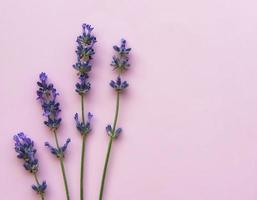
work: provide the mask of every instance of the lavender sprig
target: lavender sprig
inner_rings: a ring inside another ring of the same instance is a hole
[[[48,78],[46,74],[42,72],[39,76],[39,80],[36,84],[40,87],[37,91],[37,98],[40,102],[43,110],[43,114],[46,118],[45,122],[44,123],[54,134],[55,141],[56,145],[56,147],[51,146],[48,142],[45,143],[45,147],[46,145],[50,150],[52,154],[56,155],[60,162],[61,168],[64,184],[66,195],[67,200],[71,199],[70,198],[67,180],[65,171],[64,162],[64,153],[67,148],[68,144],[70,141],[70,139],[67,139],[66,143],[61,147],[60,147],[57,135],[57,131],[61,123],[61,119],[59,115],[61,111],[59,102],[57,102],[57,96],[59,95],[54,87],[53,83],[48,83]]]
[[[131,48],[127,48],[126,45],[126,40],[122,39],[121,41],[121,45],[119,46],[115,46],[113,47],[116,53],[116,54],[113,58],[111,65],[112,66],[114,67],[114,70],[117,70],[119,75],[118,76],[116,81],[111,80],[110,85],[115,91],[116,93],[116,109],[114,119],[113,126],[109,125],[107,125],[106,130],[107,133],[110,138],[105,161],[103,172],[99,197],[99,200],[102,200],[103,196],[104,187],[107,170],[107,168],[110,156],[113,140],[115,139],[121,134],[122,130],[121,128],[116,128],[118,118],[120,99],[120,95],[129,85],[126,81],[122,81],[121,77],[120,75],[128,69],[130,65],[129,62],[129,53],[131,50]]]
[[[37,174],[38,172],[38,160],[35,156],[36,152],[36,150],[34,146],[34,142],[28,137],[23,133],[21,132],[14,136],[13,138],[15,142],[15,150],[17,153],[18,154],[17,157],[24,160],[24,164],[23,165],[26,170],[33,174],[36,182],[37,183],[32,185],[32,189],[37,192],[40,196],[42,200],[44,200],[44,197],[45,191],[47,187],[46,181],[44,181],[40,184],[38,180]]]
[[[77,48],[76,52],[77,56],[77,62],[72,66],[77,72],[78,77],[78,81],[75,86],[76,87],[75,91],[81,96],[81,110],[82,120],[80,123],[78,114],[76,113],[74,118],[75,120],[77,129],[80,133],[82,137],[81,163],[80,172],[80,199],[83,200],[84,198],[84,171],[85,149],[85,144],[86,136],[91,130],[90,122],[92,117],[92,113],[88,113],[88,120],[89,121],[85,122],[84,109],[84,96],[88,93],[91,88],[91,85],[89,81],[89,73],[92,68],[92,60],[95,53],[94,49],[94,45],[96,42],[96,37],[92,33],[93,29],[94,29],[91,25],[87,24],[82,24],[82,35],[78,36],[76,41],[77,43]]]

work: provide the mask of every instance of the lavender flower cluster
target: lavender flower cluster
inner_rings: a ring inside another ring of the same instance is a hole
[[[43,111],[43,115],[48,119],[43,123],[47,126],[52,130],[54,131],[58,129],[60,125],[61,121],[61,117],[60,119],[59,114],[61,112],[60,107],[59,109],[60,105],[56,100],[56,97],[59,95],[54,87],[52,83],[48,83],[47,79],[48,79],[47,75],[46,74],[42,72],[39,76],[40,81],[36,82],[39,87],[38,91],[37,92],[38,99],[41,103],[41,104]]]
[[[130,85],[126,82],[128,81],[122,81],[120,76],[118,76],[116,80],[117,81],[111,80],[110,85],[110,86],[116,90],[116,91],[120,92],[128,87]]]
[[[69,137],[64,144],[64,145],[58,148],[56,148],[51,145],[47,142],[45,142],[45,146],[49,148],[50,152],[58,158],[64,158],[64,153],[66,150],[68,146],[68,145],[71,141],[71,140]]]
[[[36,193],[40,194],[44,194],[47,187],[46,181],[43,181],[42,184],[37,183],[36,185],[34,184],[33,183],[32,188]]]
[[[79,118],[77,112],[74,117],[76,124],[76,126],[77,130],[82,134],[80,135],[85,135],[89,133],[91,130],[91,125],[90,123],[93,116],[89,111],[87,118],[88,116],[88,119],[86,123],[79,121]]]
[[[121,72],[126,71],[130,66],[129,61],[129,54],[131,50],[131,48],[126,48],[126,41],[125,39],[121,39],[121,43],[120,46],[113,46],[113,49],[116,51],[117,55],[114,55],[113,58],[111,65],[112,66],[113,66],[115,70],[119,70]]]
[[[59,127],[61,122],[61,118],[59,116],[60,111],[61,113],[59,101],[58,103],[55,98],[59,95],[54,87],[52,83],[48,83],[47,78],[47,76],[43,71],[39,76],[40,81],[38,82],[37,83],[39,87],[38,92],[37,90],[38,99],[40,100],[42,109],[43,109],[43,115],[47,117],[47,121],[44,121],[45,125],[49,127],[50,129],[51,130],[55,132]],[[64,156],[64,152],[66,151],[67,147],[71,140],[68,138],[63,146],[59,147],[56,148],[52,146],[47,142],[45,142],[45,146],[49,148],[50,152],[56,156],[58,158],[63,158]]]
[[[76,92],[81,95],[83,95],[89,91],[91,87],[89,80],[88,82],[89,75],[87,74],[91,71],[92,65],[92,57],[95,53],[94,49],[94,45],[96,42],[96,38],[92,33],[93,27],[90,26],[92,25],[87,24],[83,24],[82,27],[83,30],[82,35],[78,36],[76,41],[78,45],[77,48],[76,52],[77,56],[77,60],[76,64],[73,65],[74,69],[76,69],[78,73],[79,81],[76,85]]]
[[[113,50],[114,49],[116,53],[113,57],[111,65],[112,66],[115,68],[113,69],[118,71],[118,74],[121,74],[127,70],[130,66],[129,61],[129,54],[131,50],[131,48],[126,48],[126,41],[125,39],[121,39],[121,45],[119,46],[113,46]],[[118,92],[120,92],[128,87],[130,85],[126,82],[128,81],[122,81],[120,75],[117,77],[116,81],[113,81],[113,79],[110,83],[110,86],[116,90]]]
[[[106,131],[107,133],[110,137],[117,138],[120,134],[122,132],[122,128],[120,128],[116,129],[115,131],[109,123],[106,127]]]
[[[24,165],[23,163],[24,168],[30,172],[31,173],[36,174],[38,171],[38,160],[35,156],[36,152],[36,150],[34,146],[34,142],[28,137],[23,133],[19,133],[13,137],[15,144],[15,150],[17,153],[18,154],[17,157],[24,160]],[[42,184],[39,183],[32,185],[32,189],[38,193],[39,194],[43,194],[45,191],[47,187],[46,181],[43,181]]]
[[[36,152],[36,150],[34,147],[34,142],[23,133],[21,132],[14,136],[13,138],[15,142],[15,150],[17,153],[18,154],[17,157],[24,160],[24,164],[23,165],[25,169],[32,173],[36,173],[38,170],[38,160],[35,156]]]

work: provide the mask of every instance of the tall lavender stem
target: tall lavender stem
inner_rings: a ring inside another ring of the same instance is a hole
[[[81,157],[80,172],[80,199],[83,200],[84,198],[84,169],[85,155],[86,135],[91,131],[90,125],[90,121],[92,117],[91,113],[88,113],[88,120],[89,121],[85,122],[84,109],[84,97],[89,90],[90,90],[91,86],[88,80],[89,76],[89,72],[91,71],[92,66],[91,62],[93,57],[91,57],[95,54],[93,46],[96,42],[96,38],[92,33],[93,27],[88,24],[83,24],[82,27],[83,30],[82,35],[78,36],[76,41],[78,45],[76,50],[77,58],[77,62],[73,66],[74,69],[77,70],[77,74],[79,78],[79,82],[76,85],[76,91],[81,97],[81,110],[82,122],[79,121],[77,112],[75,115],[76,126],[80,133],[82,137]]]
[[[120,47],[116,46],[113,47],[117,54],[117,55],[113,56],[113,59],[111,65],[115,68],[113,69],[118,71],[118,76],[116,80],[116,81],[111,80],[110,85],[115,91],[116,93],[116,106],[114,119],[113,124],[113,126],[109,125],[107,125],[106,129],[107,133],[110,137],[106,155],[103,172],[101,182],[101,184],[99,196],[99,200],[102,200],[103,196],[105,182],[107,171],[109,161],[112,147],[113,140],[119,136],[122,131],[122,129],[120,128],[116,128],[118,118],[120,103],[120,95],[124,89],[125,90],[128,86],[128,84],[126,81],[122,81],[121,76],[121,74],[129,68],[130,64],[128,63],[129,57],[128,58],[129,53],[131,50],[131,48],[126,48],[126,40],[122,39],[121,41],[121,45],[119,46]]]
[[[104,188],[105,181],[107,169],[110,156],[113,140],[115,138],[111,137],[110,137],[107,151],[104,167],[101,183],[100,193],[99,198],[99,200],[102,200]],[[117,93],[116,104],[116,108],[115,115],[113,125],[113,131],[111,131],[115,133],[116,126],[118,118],[119,108],[119,100],[120,94],[118,90]]]
[[[80,176],[80,199],[83,200],[84,198],[84,171],[85,149],[86,134],[83,134],[82,139],[81,157],[81,161]],[[81,111],[82,119],[82,123],[85,124],[84,109],[84,95],[81,95]]]
[[[40,87],[37,91],[38,100],[40,101],[42,109],[43,109],[43,115],[48,119],[43,123],[51,130],[49,131],[53,132],[56,145],[56,147],[54,147],[47,142],[45,142],[45,146],[49,148],[50,152],[57,157],[60,163],[62,175],[63,176],[64,186],[67,200],[70,200],[70,198],[68,186],[63,159],[64,159],[64,154],[71,140],[68,138],[62,147],[61,145],[60,147],[57,135],[57,131],[61,123],[61,119],[59,116],[60,111],[61,113],[60,107],[59,109],[60,105],[56,100],[57,96],[59,95],[53,85],[54,84],[48,83],[48,78],[46,74],[42,72],[39,76],[40,81],[36,84]]]

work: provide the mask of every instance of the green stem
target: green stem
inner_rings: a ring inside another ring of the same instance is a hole
[[[82,145],[81,158],[81,162],[80,177],[80,199],[83,200],[84,198],[84,190],[83,192],[84,184],[84,159],[85,155],[84,157],[85,153],[85,140],[86,136],[84,134],[82,140]]]
[[[39,185],[40,185],[38,178],[36,173],[33,173],[34,175],[35,180],[38,186]],[[44,200],[44,194],[43,193],[39,193],[39,194],[41,198],[41,200]]]
[[[102,200],[104,188],[105,181],[107,169],[108,164],[111,150],[112,146],[113,139],[114,138],[110,137],[108,148],[105,161],[103,173],[101,183],[101,187],[100,191],[99,200]]]
[[[70,200],[70,197],[68,187],[66,175],[65,170],[63,159],[63,154],[59,159],[61,167],[63,179],[65,188],[66,196],[67,200]],[[57,148],[60,149],[60,148],[57,136],[56,131],[54,131],[54,135]]]
[[[99,200],[102,200],[103,196],[104,187],[106,175],[109,159],[111,151],[113,139],[113,137],[110,137],[109,143],[106,156],[104,167],[101,183],[100,193],[99,196]],[[119,91],[117,91],[116,104],[116,108],[114,120],[113,125],[112,131],[112,135],[114,135],[116,130],[116,126],[118,118],[119,109],[119,105],[120,95]]]
[[[85,152],[85,147],[86,135],[83,135],[82,140],[82,144],[81,157],[81,161],[80,178],[80,199],[83,200],[84,198],[84,168]],[[82,122],[85,123],[84,108],[84,95],[81,95],[81,106]]]
[[[116,130],[116,126],[118,117],[119,110],[120,98],[120,93],[121,92],[117,91],[116,102],[116,108],[114,121],[113,126],[113,134],[114,134]]]

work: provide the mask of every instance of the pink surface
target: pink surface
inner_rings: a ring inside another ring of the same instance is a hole
[[[122,136],[114,144],[106,183],[105,200],[257,200],[257,194],[257,45],[257,0],[237,0],[165,0],[161,1],[115,0],[66,1],[56,0],[37,1],[33,0],[21,1],[8,0],[0,2],[0,40],[1,94],[0,107],[1,111],[0,140],[0,181],[1,199],[9,200],[24,199],[38,199],[30,187],[34,180],[22,167],[14,152],[12,136],[20,130],[28,134],[35,140],[40,160],[40,178],[48,181],[47,200],[65,199],[63,185],[58,162],[46,149],[43,144],[46,140],[52,142],[53,138],[43,124],[42,112],[35,96],[37,76],[42,71],[46,71],[60,93],[63,122],[59,135],[62,142],[68,137],[73,138],[65,160],[72,200],[79,199],[79,169],[81,140],[75,128],[73,118],[74,113],[80,111],[79,98],[74,91],[76,76],[72,66],[76,58],[74,53],[76,36],[81,33],[81,23],[86,22],[95,26],[95,33],[98,40],[93,71],[91,75],[92,90],[86,100],[86,110],[94,113],[93,132],[88,138],[86,149],[86,180],[85,187],[86,199],[94,200],[98,198],[101,176],[108,139],[104,130],[107,123],[112,122],[114,109],[115,97],[108,84],[109,80],[115,77],[109,65],[113,53],[112,45],[117,43],[121,37],[126,38],[133,49],[131,61],[132,67],[126,78],[130,84],[129,92],[121,98],[121,111],[118,124],[124,129]]]

